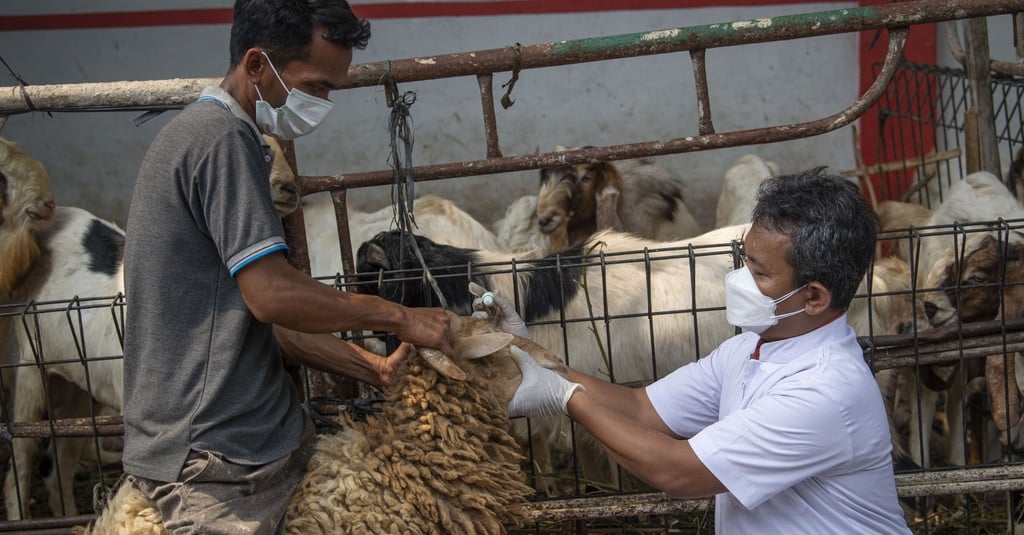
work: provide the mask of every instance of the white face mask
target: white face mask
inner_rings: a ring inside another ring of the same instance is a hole
[[[255,118],[257,124],[263,132],[282,140],[291,140],[309,134],[326,118],[334,105],[331,101],[319,98],[294,88],[289,91],[285,102],[280,108],[273,108],[264,98],[256,86],[258,97],[255,108]],[[263,53],[275,75],[284,87],[288,89],[265,52]]]
[[[777,304],[787,299],[807,286],[802,286],[774,300],[762,294],[748,268],[744,267],[730,272],[725,276],[725,292],[727,321],[733,325],[758,334],[777,324],[779,320],[804,312],[803,308],[781,315],[774,315]]]

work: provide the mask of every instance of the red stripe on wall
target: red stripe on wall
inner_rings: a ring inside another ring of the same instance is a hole
[[[722,7],[723,3],[712,0],[634,0],[627,5],[620,0],[508,0],[492,2],[400,2],[353,5],[354,12],[360,17],[374,19],[539,14],[665,9],[678,9]],[[0,31],[52,30],[57,29],[86,29],[213,24],[229,24],[232,20],[232,8],[212,8],[208,9],[192,9],[95,13],[0,16]],[[764,0],[732,0],[723,5],[737,7],[765,6]],[[814,0],[771,0],[771,5],[800,4],[810,3]]]

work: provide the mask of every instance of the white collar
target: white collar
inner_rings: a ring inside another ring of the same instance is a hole
[[[269,150],[269,145],[263,137],[260,130],[249,116],[232,96],[222,88],[214,85],[203,88],[200,94],[201,97],[211,97],[223,103],[232,114],[241,119],[250,126],[262,145]]]

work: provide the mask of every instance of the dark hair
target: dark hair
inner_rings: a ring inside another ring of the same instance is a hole
[[[250,48],[257,47],[265,49],[273,62],[278,65],[283,65],[293,60],[307,57],[313,40],[314,28],[320,31],[326,40],[351,48],[364,49],[370,37],[370,21],[356,17],[345,0],[236,0],[230,37],[230,64],[233,69],[240,63],[245,52]]]
[[[792,240],[786,257],[794,270],[794,286],[801,286],[813,281],[820,282],[832,292],[832,308],[847,309],[874,256],[876,239],[880,228],[879,219],[855,184],[839,176],[826,173],[823,166],[797,174],[781,176],[766,180],[760,186],[757,193],[757,204],[752,213],[752,223],[770,231],[786,235]]]

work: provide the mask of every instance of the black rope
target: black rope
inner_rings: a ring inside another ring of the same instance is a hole
[[[390,148],[389,162],[393,168],[392,205],[396,212],[394,219],[401,233],[403,244],[407,239],[414,253],[423,269],[425,277],[437,296],[442,308],[448,309],[446,300],[423,258],[412,232],[415,222],[413,211],[415,181],[413,172],[412,155],[414,140],[411,115],[409,109],[416,100],[416,92],[408,91],[400,94],[391,73],[391,65],[389,60],[384,61],[385,78],[384,82],[387,101],[391,109],[389,120]]]
[[[513,62],[512,75],[509,81],[501,85],[502,89],[507,87],[505,94],[501,97],[500,102],[504,109],[508,109],[516,102],[510,98],[511,91],[513,90],[515,84],[518,80],[521,67],[521,44],[517,42],[514,47],[513,52]]]

